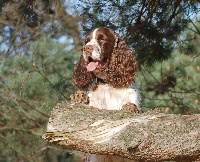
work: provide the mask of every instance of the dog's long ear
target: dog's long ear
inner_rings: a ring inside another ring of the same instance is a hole
[[[134,77],[136,69],[136,61],[133,54],[131,50],[122,38],[121,39],[117,33],[114,33],[115,37],[115,46],[110,60],[108,78],[108,84],[114,87],[115,88],[122,88],[127,87],[131,84],[130,83],[134,81]]]
[[[94,79],[92,74],[90,73],[92,72],[88,72],[86,68],[86,64],[84,59],[82,55],[81,56],[78,61],[74,68],[74,70],[72,76],[72,82],[74,86],[80,89],[86,88],[93,80]]]

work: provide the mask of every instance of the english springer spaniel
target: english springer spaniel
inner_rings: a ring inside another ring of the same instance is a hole
[[[139,106],[141,98],[140,93],[136,86],[134,82],[134,77],[136,69],[136,62],[134,56],[132,52],[123,39],[116,33],[112,30],[108,28],[104,27],[100,27],[92,30],[86,37],[84,43],[83,48],[83,52],[76,65],[73,72],[72,81],[73,85],[80,89],[87,91],[87,96],[89,100],[89,105],[100,109],[115,110],[121,110],[126,103],[131,103],[137,106],[137,109],[140,110]],[[75,96],[70,97],[74,100]],[[77,102],[81,102],[80,100]]]

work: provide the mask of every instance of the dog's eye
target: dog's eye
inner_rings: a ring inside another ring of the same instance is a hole
[[[102,38],[98,41],[102,42],[106,42],[108,41],[104,38]]]
[[[86,45],[90,40],[91,39],[86,39],[85,42]]]

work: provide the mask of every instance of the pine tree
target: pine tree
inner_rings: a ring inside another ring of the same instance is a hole
[[[134,48],[140,68],[137,74],[136,81],[139,85],[143,95],[143,103],[142,108],[144,111],[151,108],[160,107],[166,112],[181,113],[185,114],[199,112],[199,75],[200,70],[199,63],[199,25],[191,22],[190,14],[198,13],[199,2],[193,1],[163,1],[159,3],[153,0],[140,2],[131,0],[119,1],[97,1],[89,5],[89,1],[79,0],[80,4],[77,9],[83,9],[80,17],[76,14],[69,14],[68,10],[70,10],[63,0],[49,1],[44,0],[40,1],[12,1],[8,0],[0,3],[0,35],[0,115],[0,161],[60,161],[72,158],[67,151],[60,150],[52,146],[47,145],[45,141],[41,139],[42,134],[44,133],[50,112],[54,105],[59,101],[69,99],[69,95],[74,92],[74,88],[71,84],[71,73],[81,47],[82,41],[80,37],[80,21],[82,20],[83,35],[93,27],[106,26],[113,28],[126,40],[130,47]],[[66,41],[66,45],[57,41],[64,37]],[[186,31],[186,27],[190,29]]]
[[[172,54],[171,58],[165,61],[155,64],[155,66],[150,69],[143,65],[139,75],[138,74],[137,82],[141,84],[140,86],[142,90],[143,96],[143,110],[158,107],[162,108],[165,112],[186,114],[199,113],[200,111],[199,107],[200,107],[199,99],[200,97],[199,92],[200,88],[199,83],[200,75],[200,35],[199,31],[200,27],[200,23],[194,18],[189,25],[180,36],[176,48]]]
[[[82,25],[83,29],[87,32],[92,28],[102,26],[106,26],[111,28],[117,31],[125,40],[129,46],[135,50],[135,54],[138,62],[138,67],[145,64],[148,66],[152,66],[156,62],[162,61],[166,59],[170,58],[172,52],[174,48],[174,44],[177,40],[177,38],[189,23],[192,15],[196,15],[199,11],[199,2],[195,1],[182,0],[172,1],[165,0],[163,1],[148,0],[148,1],[127,0],[107,1],[106,0],[100,1],[95,1],[79,0],[79,7],[81,10],[82,16],[84,16],[85,20]]]
[[[52,1],[26,1],[28,0],[13,1],[9,1],[0,2],[0,51],[0,103],[1,107],[0,114],[0,140],[2,141],[0,145],[0,161],[45,161],[45,157],[49,161],[55,161],[67,157],[71,158],[68,152],[59,149],[52,146],[48,146],[45,141],[40,138],[45,131],[48,120],[49,113],[54,105],[61,100],[65,100],[74,90],[71,84],[71,74],[73,65],[77,57],[77,53],[80,53],[81,44],[80,33],[78,23],[80,18],[74,13],[65,12],[72,9],[67,2],[64,6],[64,1],[60,0]],[[57,43],[64,38],[66,42]]]
[[[0,96],[1,110],[0,118],[1,122],[1,139],[4,139],[0,145],[0,150],[1,160],[6,161],[32,160],[41,161],[44,156],[37,156],[39,150],[43,153],[42,148],[46,146],[46,142],[40,138],[45,131],[49,114],[54,105],[61,100],[69,99],[69,95],[73,92],[73,88],[71,84],[71,75],[73,66],[77,55],[70,49],[70,45],[58,43],[52,40],[47,36],[40,41],[36,41],[31,44],[30,50],[24,55],[19,55],[0,60],[1,64],[0,78],[1,78],[0,88],[1,94]]]

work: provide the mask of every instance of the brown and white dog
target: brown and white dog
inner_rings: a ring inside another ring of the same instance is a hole
[[[134,56],[132,52],[123,39],[119,37],[119,35],[112,30],[104,27],[100,27],[92,30],[86,37],[84,43],[83,48],[83,52],[75,67],[74,68],[72,80],[73,85],[81,89],[86,89],[88,92],[89,101],[89,105],[102,109],[114,110],[118,110],[122,109],[123,105],[130,103],[135,104],[139,110],[139,106],[141,98],[139,90],[136,87],[134,81],[134,77],[136,69],[136,62]]]

